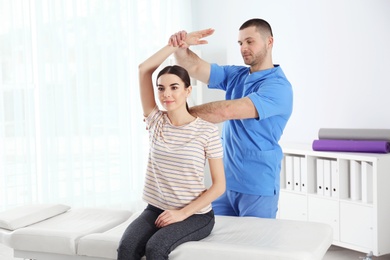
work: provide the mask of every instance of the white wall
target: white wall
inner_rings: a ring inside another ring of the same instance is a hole
[[[325,127],[356,128],[390,128],[390,111],[389,107],[390,87],[389,81],[390,67],[390,0],[276,0],[272,1],[260,0],[228,0],[224,1],[192,0],[194,30],[212,27],[216,30],[213,36],[209,37],[209,44],[201,47],[202,57],[208,61],[223,64],[242,64],[237,41],[238,29],[244,21],[256,17],[266,19],[272,26],[275,40],[273,53],[274,63],[281,65],[285,73],[293,85],[294,93],[294,110],[281,141],[310,143],[318,137],[318,130]],[[223,92],[212,90],[204,90],[203,102],[225,98]]]

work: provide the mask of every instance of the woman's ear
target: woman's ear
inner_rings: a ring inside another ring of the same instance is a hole
[[[191,94],[192,90],[192,86],[188,86],[190,87],[186,88],[187,92],[187,97]]]

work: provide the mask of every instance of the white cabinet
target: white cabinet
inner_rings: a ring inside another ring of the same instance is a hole
[[[373,223],[373,208],[368,206],[364,206],[346,202],[340,202],[340,242],[350,243],[351,244],[361,246],[365,248],[374,248],[373,237],[374,237],[373,230],[374,230]],[[388,240],[387,243],[390,243]]]
[[[338,201],[330,199],[316,197],[314,196],[308,196],[308,218],[307,220],[315,222],[320,222],[328,224],[333,228],[333,237],[334,241],[339,241],[339,234],[340,230],[339,228],[340,224],[339,213],[339,205]]]
[[[307,220],[307,199],[305,195],[303,194],[296,194],[289,192],[284,192],[280,194],[279,200],[279,204],[278,217],[280,218],[294,220]]]
[[[333,229],[333,244],[343,247],[367,253],[372,251],[375,256],[390,254],[390,154],[333,152],[313,151],[311,145],[299,144],[282,144],[284,155],[281,173],[281,190],[280,194],[278,218],[328,223]]]

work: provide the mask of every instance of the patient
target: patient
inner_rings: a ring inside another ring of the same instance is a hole
[[[161,70],[157,76],[157,97],[166,111],[159,110],[156,103],[152,80],[152,75],[155,71],[178,47],[167,45],[139,65],[139,80],[141,99],[145,120],[149,134],[149,156],[144,187],[143,198],[148,204],[140,216],[129,225],[122,236],[118,250],[118,260],[131,260],[140,259],[145,255],[147,259],[157,260],[167,259],[171,251],[181,244],[190,241],[197,241],[209,236],[216,220],[210,203],[225,192],[225,177],[222,159],[223,155],[222,147],[217,126],[191,115],[186,101],[191,92],[190,79],[188,72],[180,66],[168,66]],[[212,184],[207,190],[204,184],[204,167],[207,159],[209,164]],[[189,34],[186,40],[189,44],[203,44],[208,42],[200,39],[195,35]]]

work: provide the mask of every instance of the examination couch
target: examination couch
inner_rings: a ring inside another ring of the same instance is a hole
[[[66,205],[58,204],[41,204],[37,205],[28,205],[0,212],[0,242],[13,249],[15,257],[28,259],[45,260],[105,260],[116,259],[118,243],[125,229],[140,213],[117,209],[95,208],[72,208]],[[252,217],[238,217],[216,216],[216,224],[211,234],[206,238],[200,241],[184,243],[171,252],[169,260],[234,260],[247,259],[286,260],[290,259],[309,260],[322,259],[332,242],[332,230],[330,226],[320,223],[275,219],[264,219]]]

